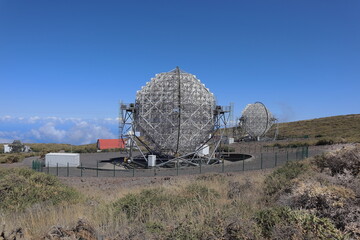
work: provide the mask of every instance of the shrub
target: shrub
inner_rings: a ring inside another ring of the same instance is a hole
[[[293,148],[304,147],[309,146],[309,144],[304,142],[294,142],[296,143],[291,143],[285,146],[289,148]]]
[[[239,240],[241,240],[262,239],[261,234],[261,229],[253,219],[237,219],[237,220],[231,223],[226,226],[225,231],[224,239]]]
[[[196,180],[208,182],[210,181],[223,183],[224,181],[225,183],[225,176],[217,173],[210,173],[208,174],[203,174],[196,177]]]
[[[248,179],[244,182],[246,183],[234,182],[229,182],[228,185],[228,189],[227,196],[230,200],[231,199],[241,198],[242,194],[248,189],[252,187],[252,186],[251,182]]]
[[[319,217],[325,217],[332,220],[333,224],[339,229],[352,235],[356,233],[348,227],[355,224],[360,228],[360,224],[356,219],[360,219],[360,212],[358,211],[359,207],[354,206],[354,201],[356,198],[355,192],[350,189],[342,186],[332,184],[326,185],[318,182],[308,181],[304,183],[300,182],[294,190],[292,195],[287,202],[290,207],[300,209],[305,209]]]
[[[146,189],[137,194],[129,194],[120,199],[116,201],[113,205],[116,215],[121,213],[125,213],[126,217],[131,221],[135,221],[146,222],[155,211],[157,215],[165,215],[164,206],[173,206],[175,207],[180,205],[182,199],[179,199],[172,195],[166,192],[161,188],[154,188],[152,189]]]
[[[7,153],[5,154],[0,154],[0,163],[13,163],[22,161],[24,158],[34,156],[36,155],[33,153]]]
[[[289,162],[280,168],[276,169],[273,173],[266,177],[265,182],[265,193],[271,196],[274,195],[280,191],[285,190],[290,186],[291,186],[291,180],[297,177],[308,170],[308,165],[302,162]]]
[[[195,201],[196,200],[206,204],[207,201],[205,200],[213,200],[221,196],[217,192],[213,189],[212,189],[200,184],[191,184],[190,186],[189,184],[181,194],[183,196],[189,200],[191,201]]]
[[[125,213],[126,217],[131,221],[137,221],[144,222],[148,221],[150,216],[155,215],[164,218],[170,214],[169,210],[174,212],[188,204],[195,202],[200,202],[204,207],[220,196],[215,190],[207,188],[208,187],[198,184],[192,184],[185,187],[182,191],[177,194],[171,193],[161,188],[146,189],[136,194],[129,194],[118,200],[112,205],[116,214]]]
[[[343,174],[346,170],[350,172],[353,176],[357,176],[360,172],[360,147],[349,149],[343,149],[335,153],[331,153],[320,155],[321,156],[316,156],[313,162],[322,172],[325,169],[330,169],[332,177],[337,174]]]
[[[65,201],[71,203],[76,202],[81,198],[80,194],[73,189],[62,184],[53,176],[47,175],[43,173],[36,172],[29,169],[9,169],[0,171],[0,203],[1,201],[0,209],[21,210],[34,204],[44,202],[55,204]]]
[[[324,139],[320,139],[322,140],[318,140],[315,144],[317,146],[326,145],[330,145],[334,144],[334,141],[330,139],[331,140]]]
[[[261,210],[256,213],[255,219],[258,225],[261,229],[262,234],[265,238],[272,239],[340,239],[344,239],[344,237],[340,231],[336,229],[330,220],[326,218],[320,218],[312,214],[305,212],[306,211],[292,210],[287,207],[275,207]]]

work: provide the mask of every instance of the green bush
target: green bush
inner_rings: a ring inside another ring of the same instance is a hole
[[[261,230],[263,237],[270,239],[325,239],[323,240],[332,239],[345,239],[345,237],[333,224],[328,218],[320,218],[310,213],[304,212],[306,211],[292,210],[287,207],[274,207],[258,211],[255,216],[256,221]]]
[[[285,190],[285,192],[289,186],[290,188],[291,184],[291,180],[297,177],[308,170],[308,165],[302,162],[288,162],[283,166],[277,169],[272,173],[266,177],[265,182],[265,193],[270,196],[274,195],[279,192]]]
[[[0,163],[14,163],[22,161],[24,158],[28,157],[35,156],[35,153],[6,153],[4,154],[0,154]]]
[[[62,184],[53,176],[47,175],[43,173],[36,172],[29,169],[2,169],[0,172],[0,208],[12,210],[21,210],[34,204],[44,202],[54,204],[58,204],[62,202],[66,202],[71,203],[79,201],[81,199],[81,195],[73,189]]]
[[[322,140],[318,140],[315,144],[317,146],[326,145],[330,145],[334,144],[334,141],[330,139],[331,140],[324,139],[320,139]]]
[[[161,188],[154,188],[152,189],[146,189],[137,194],[129,194],[120,199],[116,201],[113,205],[116,215],[120,214],[121,212],[126,214],[126,217],[131,221],[137,221],[144,222],[148,221],[149,217],[153,212],[153,211],[157,211],[157,214],[160,215],[164,214],[162,206],[165,204],[169,204],[175,207],[180,205],[181,199],[178,199],[174,196],[166,192]]]
[[[214,190],[207,187],[203,185],[197,184],[191,184],[185,188],[185,190],[182,195],[186,197],[188,199],[192,201],[199,201],[204,203],[205,205],[208,201],[205,200],[215,200],[215,199],[220,197],[219,193],[218,193]]]
[[[136,194],[129,194],[118,200],[112,204],[116,215],[124,213],[130,221],[134,221],[147,222],[152,215],[161,216],[161,218],[165,218],[171,214],[182,208],[186,205],[195,202],[200,202],[205,206],[207,205],[220,196],[215,190],[207,188],[208,187],[198,184],[192,184],[187,186],[178,194],[174,194],[161,188],[146,189]]]
[[[306,147],[309,146],[309,143],[303,142],[294,142],[296,143],[291,143],[286,145],[285,147],[290,148]]]

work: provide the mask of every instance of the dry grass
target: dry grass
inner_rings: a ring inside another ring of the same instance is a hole
[[[137,185],[130,188],[115,187],[110,190],[91,186],[77,185],[77,190],[86,195],[87,199],[78,204],[62,205],[55,206],[47,204],[35,205],[21,212],[16,213],[3,211],[0,217],[2,223],[6,225],[8,231],[20,227],[24,230],[27,239],[37,239],[46,235],[53,226],[71,227],[80,219],[84,219],[96,229],[99,234],[115,239],[121,236],[130,236],[140,229],[144,229],[139,234],[152,238],[156,236],[168,237],[164,232],[159,234],[160,229],[171,229],[180,235],[172,237],[184,238],[189,230],[192,236],[198,238],[201,234],[205,234],[210,219],[218,220],[218,234],[222,236],[227,225],[240,216],[245,219],[249,219],[253,213],[260,207],[261,192],[264,175],[260,174],[250,178],[248,174],[231,176],[217,175],[203,175],[197,178],[196,176],[189,179],[175,178],[170,181],[164,181],[154,184],[150,188]],[[161,202],[154,202],[151,209],[143,209],[139,206],[139,216],[146,216],[146,221],[135,221],[128,218],[125,212],[120,211],[112,204],[124,202],[129,195],[137,196],[148,189],[156,191],[160,189],[164,194]],[[169,199],[179,200],[178,207],[171,205]],[[229,198],[229,192],[233,191],[237,186],[236,195]],[[212,198],[208,195],[208,191],[215,194]],[[195,180],[197,188],[193,188]],[[204,192],[198,193],[199,189]]]
[[[328,163],[340,156],[353,158],[352,164],[358,166],[359,152],[360,146],[354,146],[350,149],[343,149],[336,153],[323,156],[324,161],[310,159],[300,162],[288,164],[275,170],[256,171],[234,174],[210,174],[168,178],[162,177],[125,179],[117,178],[64,178],[60,180],[72,186],[85,197],[81,202],[72,204],[62,203],[57,205],[41,202],[18,212],[3,210],[0,214],[0,221],[5,224],[7,233],[17,228],[21,228],[25,239],[40,239],[48,234],[56,227],[56,231],[65,233],[74,232],[80,218],[95,229],[91,239],[260,239],[345,239],[349,237],[360,239],[359,225],[358,220],[360,215],[358,183],[360,183],[358,172],[337,171],[335,175],[331,174]]]
[[[34,153],[8,153],[4,154],[0,154],[0,164],[3,163],[10,163],[21,162],[24,158],[31,157],[37,155]]]
[[[320,140],[332,140],[335,142],[341,142],[345,143],[352,142],[360,142],[360,114],[352,114],[354,115],[349,115],[329,117],[309,120],[292,122],[284,123],[279,123],[279,138],[307,138],[312,141],[318,142]]]

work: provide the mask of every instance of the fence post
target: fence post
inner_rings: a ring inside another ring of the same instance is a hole
[[[154,176],[156,176],[156,167],[154,167]]]
[[[287,149],[287,158],[286,162],[290,161],[289,160],[289,154]]]
[[[67,177],[69,177],[69,163],[67,163]]]
[[[98,176],[98,171],[99,165],[99,161],[97,161],[96,175],[97,178]]]
[[[58,177],[58,164],[57,162],[56,169],[56,173]]]
[[[298,149],[296,147],[296,160],[298,160]]]
[[[199,171],[200,175],[202,172],[202,161],[200,160]]]
[[[47,174],[49,174],[49,164],[48,162],[47,170]]]
[[[304,159],[303,158],[303,147],[301,147],[300,151],[302,152],[299,152],[299,156],[300,154],[299,159],[300,160]]]
[[[135,167],[133,165],[133,173],[132,177],[136,176],[135,175]]]
[[[176,164],[177,168],[177,177],[179,174],[179,159],[178,159]]]
[[[245,167],[244,169],[245,165],[245,157],[243,160],[243,171],[245,171]]]
[[[82,163],[80,163],[81,174],[81,178],[83,175],[83,170]]]
[[[275,152],[275,168],[277,165],[277,152]]]
[[[114,162],[113,171],[113,177],[115,177],[115,164]]]
[[[224,173],[224,159],[222,159],[222,173]]]
[[[306,156],[308,159],[309,155],[309,146],[307,146],[306,149]]]
[[[261,153],[261,169],[263,169],[263,153]]]

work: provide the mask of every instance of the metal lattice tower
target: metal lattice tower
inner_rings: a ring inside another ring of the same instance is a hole
[[[248,104],[243,111],[239,123],[242,128],[248,134],[253,138],[257,140],[258,140],[267,133],[267,132],[276,121],[276,120],[268,109],[266,108],[264,104],[260,102],[257,102],[253,104]]]
[[[154,144],[157,151],[164,152],[175,155],[195,151],[203,143],[209,139],[209,135],[214,131],[214,123],[215,121],[214,112],[216,105],[214,95],[194,75],[185,72],[177,68],[169,72],[157,74],[136,94],[135,110],[134,119],[137,131],[138,131]]]

